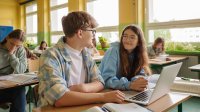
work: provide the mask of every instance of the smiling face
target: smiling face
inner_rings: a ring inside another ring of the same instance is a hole
[[[44,42],[42,45],[42,48],[46,48],[47,46],[46,42],[45,44]]]
[[[163,47],[163,43],[158,43],[156,46],[156,50],[160,52],[162,51]]]
[[[135,32],[134,32],[130,29],[126,29],[128,30],[125,30],[122,36],[122,42],[125,49],[130,53],[135,49],[138,44],[138,37]]]

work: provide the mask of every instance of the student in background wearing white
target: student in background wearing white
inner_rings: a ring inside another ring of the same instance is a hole
[[[61,37],[57,44],[53,47],[48,49],[41,55],[40,59],[39,72],[38,77],[39,75],[39,102],[40,106],[44,106],[49,105],[58,107],[67,106],[71,106],[88,104],[98,102],[115,102],[119,103],[123,102],[124,98],[124,94],[120,91],[116,91],[101,93],[96,93],[104,89],[104,82],[101,76],[96,64],[93,60],[86,47],[92,46],[92,40],[95,36],[96,29],[94,29],[97,25],[96,21],[92,16],[85,12],[81,11],[76,12],[72,12],[62,18],[62,22],[63,30],[65,36]]]
[[[26,52],[23,46],[23,43],[25,39],[23,30],[17,29],[13,31],[0,43],[0,76],[5,75],[7,75],[15,73],[16,74],[25,72],[27,68],[27,63]],[[3,103],[11,102],[10,112],[25,112],[26,99],[25,94],[25,88],[23,87],[17,87],[19,88],[14,88],[2,90],[0,90],[0,104]]]
[[[37,56],[40,56],[48,47],[47,43],[45,41],[41,41],[40,46],[37,46],[34,50],[33,52],[40,55]]]
[[[148,46],[147,51],[148,51],[148,55],[150,59],[155,58],[161,54],[165,54],[165,50],[164,46],[165,42],[163,38],[160,37],[156,38],[156,39],[153,44],[153,45]]]
[[[128,90],[143,91],[147,86],[148,82],[145,78],[141,77],[137,78],[139,76],[144,76],[147,74],[151,74],[151,72],[148,65],[148,58],[146,49],[145,42],[142,30],[137,26],[135,25],[128,25],[123,31],[121,36],[121,40],[120,42],[112,43],[110,48],[107,51],[103,58],[99,67],[102,76],[105,82],[105,84],[107,88],[123,90]]]

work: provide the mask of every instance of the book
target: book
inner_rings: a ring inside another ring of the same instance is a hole
[[[172,84],[171,90],[179,91],[183,92],[187,92],[191,93],[200,94],[200,81],[196,79],[190,79],[177,77],[176,78],[173,85]]]
[[[149,109],[141,106],[134,103],[121,104],[111,103],[107,103],[105,104],[101,107],[95,106],[84,111],[81,112],[154,112]]]
[[[3,80],[15,82],[15,83],[20,84],[28,83],[28,82],[33,80],[36,79],[37,79],[37,75],[35,74],[27,73],[23,73],[25,74],[12,74],[8,75],[0,76],[0,81]]]

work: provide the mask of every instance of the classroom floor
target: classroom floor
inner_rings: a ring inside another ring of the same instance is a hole
[[[192,98],[183,103],[183,112],[200,112],[200,104],[199,106],[200,102],[200,97],[192,97]],[[177,112],[177,107],[174,108],[169,111],[170,112]],[[9,112],[8,108],[7,110],[4,110],[0,108],[0,112]],[[29,105],[27,104],[26,108],[27,112],[29,112]],[[34,106],[34,105],[35,104],[31,103],[32,107],[31,105],[32,109]]]

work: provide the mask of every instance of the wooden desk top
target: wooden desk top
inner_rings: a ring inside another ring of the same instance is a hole
[[[179,61],[183,60],[188,59],[188,56],[170,56],[166,57],[171,59],[171,61],[164,61],[157,59],[151,59],[149,60],[149,64],[154,65],[163,65],[168,64]]]
[[[0,90],[12,88],[19,87],[32,85],[37,84],[40,82],[37,80],[33,80],[31,81],[23,84],[19,84],[11,81],[0,81]]]
[[[191,96],[186,94],[176,93],[170,93],[162,97],[156,101],[146,107],[156,112],[160,112],[167,111],[181,103],[189,99],[190,97],[191,99]],[[90,108],[94,106],[101,106],[104,104],[90,104],[88,105],[78,106],[68,107],[64,107],[60,108],[50,107],[51,106],[47,107],[37,108],[33,109],[33,112],[78,112],[89,109]]]
[[[197,65],[189,67],[190,70],[200,72],[200,64]]]

